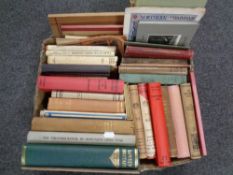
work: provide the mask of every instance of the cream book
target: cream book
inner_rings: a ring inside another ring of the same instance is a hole
[[[110,57],[98,57],[94,56],[90,57],[86,56],[48,56],[47,59],[47,63],[50,64],[73,64],[90,65],[107,65],[116,66],[118,58],[119,57],[114,56]]]
[[[52,91],[51,97],[58,98],[69,98],[86,99],[101,100],[118,101],[123,101],[124,99],[124,95],[118,94],[110,94],[94,93],[77,92],[58,91]]]
[[[81,51],[84,50],[89,50],[89,51],[93,50],[97,51],[95,50],[102,51],[109,51],[116,52],[116,47],[114,46],[63,46],[51,45],[47,45],[46,48],[48,50],[64,50],[62,51],[71,50]]]

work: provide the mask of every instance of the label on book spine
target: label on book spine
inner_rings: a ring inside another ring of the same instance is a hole
[[[153,135],[151,120],[149,105],[147,94],[147,91],[146,84],[139,84],[138,86],[140,101],[142,114],[142,118],[143,122],[145,135],[146,145],[147,158],[149,159],[153,159],[155,156],[155,147]]]

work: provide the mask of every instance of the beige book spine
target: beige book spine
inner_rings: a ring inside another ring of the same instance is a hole
[[[46,56],[115,56],[115,52],[114,51],[102,50],[48,50],[45,52]]]
[[[66,132],[70,132],[91,133],[96,133],[113,132],[117,134],[134,134],[134,125],[133,121],[129,121],[125,120],[124,121],[116,120],[104,120],[84,119],[70,119],[54,118],[38,117],[34,117],[32,121],[31,130],[33,131],[37,131]]]
[[[145,138],[146,149],[147,157],[148,159],[152,159],[155,158],[155,146],[153,134],[152,127],[150,111],[148,99],[147,95],[146,86],[145,84],[139,84],[138,86],[140,102],[142,115],[142,119],[144,128]]]
[[[101,100],[118,101],[123,101],[124,99],[124,95],[116,94],[111,94],[95,93],[91,93],[75,92],[59,91],[52,91],[51,96],[51,97],[56,98],[64,98],[81,99],[97,100]]]
[[[90,36],[105,35],[120,35],[123,33],[119,31],[63,31],[62,33],[65,35],[71,35],[86,36]]]
[[[126,111],[127,116],[127,120],[133,120],[133,113],[131,103],[130,94],[129,90],[129,86],[125,84],[124,87],[124,94],[125,98],[124,96],[125,101]]]
[[[47,61],[48,64],[77,64],[94,65],[109,65],[116,66],[118,57],[95,57],[77,56],[48,56]]]
[[[72,39],[60,38],[56,38],[56,44],[59,45],[69,45],[81,40],[82,39],[74,39],[76,38]]]
[[[81,39],[79,40],[83,39],[87,39],[89,37],[87,36],[81,36],[69,35],[65,35],[65,37],[63,38],[68,39]]]
[[[97,100],[89,100],[62,98],[49,98],[48,106],[48,110],[68,111],[87,112],[92,112],[111,113],[125,113],[125,106],[124,101],[117,101]]]
[[[48,50],[55,51],[53,50],[57,51],[55,50],[66,51],[74,50],[77,51],[81,51],[85,50],[90,51],[94,50],[97,51],[110,51],[114,52],[116,51],[116,47],[114,46],[63,46],[51,45],[47,45],[46,48]]]
[[[173,123],[171,115],[171,112],[169,100],[168,90],[166,86],[162,86],[162,97],[164,109],[165,114],[166,124],[168,131],[169,142],[171,157],[177,157],[177,149],[175,137],[175,132]]]
[[[187,84],[184,84],[180,85],[182,101],[184,110],[186,127],[187,134],[189,146],[191,157],[192,159],[196,159],[201,157],[199,142],[198,134],[197,129],[195,118],[195,114],[193,100],[191,86],[188,82]]]
[[[147,158],[146,148],[145,137],[143,124],[142,117],[141,113],[140,102],[137,85],[130,85],[129,88],[130,92],[130,96],[132,105],[133,115],[134,116],[135,132],[137,141],[137,145],[140,151],[140,159],[144,159]]]

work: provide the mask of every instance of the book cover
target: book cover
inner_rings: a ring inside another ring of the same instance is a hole
[[[131,41],[135,41],[136,35],[137,33],[138,23],[142,21],[160,21],[165,23],[168,22],[195,22],[193,21],[199,22],[204,15],[205,13],[205,9],[203,8],[172,8],[152,7],[130,7],[125,9],[124,26],[123,33],[127,38],[127,40]]]
[[[105,113],[87,112],[81,112],[59,111],[45,110],[41,110],[40,112],[40,116],[54,118],[72,118],[89,119],[102,119],[108,120],[106,119],[113,120],[125,120],[127,119],[127,115],[124,113]]]
[[[171,166],[170,150],[169,145],[168,133],[166,125],[165,115],[163,106],[162,97],[162,93],[161,84],[159,83],[148,83],[148,95],[150,106],[151,115],[151,119],[153,127],[154,137],[156,149],[156,161],[158,166],[161,167],[166,167]]]
[[[22,154],[21,159],[21,165],[25,166],[46,167],[68,167],[91,168],[124,168],[133,169],[137,168],[139,163],[138,156],[138,152],[137,148],[133,147],[108,146],[101,146],[79,145],[60,145],[38,144],[28,144],[23,146]]]
[[[171,157],[177,157],[177,149],[175,136],[174,125],[172,119],[170,106],[170,102],[168,93],[168,89],[167,86],[162,86],[162,96],[164,111],[165,112],[166,124],[168,132],[169,143],[170,149]]]
[[[140,105],[140,101],[138,92],[138,88],[137,85],[130,85],[129,87],[131,102],[132,109],[134,122],[135,126],[135,133],[136,137],[137,145],[139,149],[140,157],[140,159],[144,159],[147,158],[147,153],[145,139],[144,127],[143,125],[141,109]]]
[[[181,94],[184,112],[186,128],[189,146],[190,154],[192,159],[196,159],[201,157],[200,151],[198,134],[196,124],[195,114],[193,100],[191,87],[190,83],[186,83],[188,84],[184,84],[180,85]]]
[[[47,91],[59,90],[64,91],[75,91],[84,92],[103,93],[118,94],[122,94],[124,89],[124,82],[121,80],[111,80],[104,78],[100,78],[80,77],[72,77],[46,76],[38,76],[37,86],[40,90]]]
[[[202,117],[200,108],[200,104],[198,94],[196,82],[195,74],[194,72],[190,72],[190,78],[192,90],[193,97],[194,101],[195,113],[197,125],[198,132],[199,136],[199,140],[201,148],[201,152],[203,156],[206,156],[207,154],[207,150],[205,140],[204,130],[203,128]]]
[[[149,103],[148,98],[147,92],[147,88],[146,84],[141,84],[143,83],[139,84],[138,85],[138,89],[140,101],[142,115],[142,119],[144,128],[145,138],[146,149],[147,157],[148,159],[152,159],[155,158],[155,146],[153,134],[151,119]]]
[[[124,101],[115,101],[95,100],[87,100],[77,99],[53,98],[49,98],[48,107],[47,105],[48,110],[68,111],[85,112],[90,112],[109,113],[124,113],[125,111],[125,106]]]
[[[187,82],[187,76],[185,75],[175,75],[157,74],[120,74],[120,79],[127,83],[141,83],[156,82],[160,82],[162,84],[182,84]]]
[[[52,91],[51,96],[51,97],[56,98],[67,98],[82,99],[97,100],[101,100],[118,101],[123,101],[124,99],[124,95],[122,94],[111,94],[97,93],[93,93],[77,92],[60,91]]]
[[[179,46],[190,47],[190,43],[199,26],[200,25],[196,22],[178,22],[180,23],[169,22],[165,23],[157,21],[151,21],[147,22],[143,21],[139,22],[137,31],[136,40],[138,42],[153,43],[157,44],[170,45],[175,45]]]
[[[84,119],[72,119],[54,118],[38,117],[34,117],[32,120],[31,130],[33,131],[62,132],[70,132],[91,133],[97,133],[112,132],[116,134],[128,134],[133,135],[134,133],[134,125],[133,121],[123,120],[104,120]]]
[[[180,89],[178,85],[171,85],[173,86],[168,86],[168,92],[170,101],[171,113],[172,118],[174,126],[176,142],[177,146],[177,158],[185,158],[190,157],[190,153],[188,144],[186,127],[185,126],[185,122],[183,108],[181,98]]]
[[[136,142],[136,140],[135,135],[123,135],[111,133],[102,133],[104,134],[98,133],[81,133],[61,132],[47,132],[29,131],[27,137],[27,143],[35,143],[62,144],[77,144],[84,145],[82,144],[93,145],[108,145],[129,146],[135,146]]]
[[[178,50],[174,49],[156,48],[143,47],[131,46],[127,46],[126,48],[124,57],[147,58],[164,59],[185,59],[187,60],[192,59],[194,53],[193,50]]]

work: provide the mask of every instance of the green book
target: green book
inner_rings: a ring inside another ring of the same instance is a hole
[[[207,0],[130,0],[130,1],[133,6],[142,7],[150,7],[154,6],[161,7],[174,7],[191,8],[196,8],[200,7],[202,8],[206,6]]]
[[[113,168],[132,169],[136,169],[139,164],[138,149],[134,147],[127,147],[105,146],[99,146],[77,145],[65,145],[43,144],[28,144],[23,146],[21,161],[22,166],[50,167],[59,167],[82,168]]]
[[[162,84],[169,84],[167,85],[174,84],[180,84],[187,83],[187,76],[185,75],[173,75],[149,74],[120,74],[120,79],[126,82],[127,83],[141,83],[156,82],[160,82]]]

